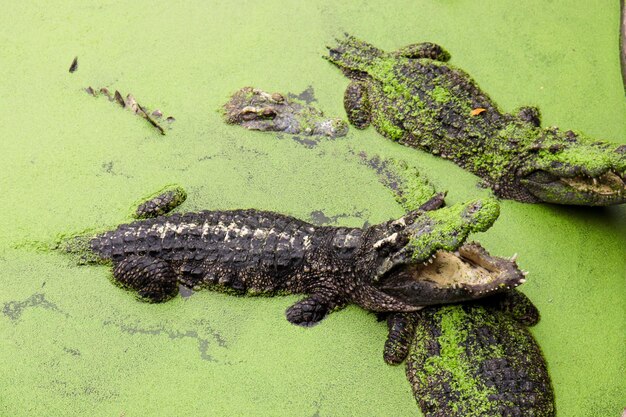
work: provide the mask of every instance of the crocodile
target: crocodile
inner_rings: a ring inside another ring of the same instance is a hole
[[[295,134],[325,136],[332,138],[344,136],[348,133],[348,124],[343,120],[336,118],[329,118],[324,116],[323,112],[314,107],[276,92],[270,93],[251,87],[244,87],[233,94],[230,99],[223,107],[225,121],[229,124],[238,124],[250,130],[273,131]]]
[[[347,34],[344,39],[339,39],[324,58],[339,67],[351,81],[344,94],[344,104],[350,123],[361,130],[372,124],[383,136],[405,145],[423,150],[450,160],[481,178],[484,186],[491,188],[497,197],[529,203],[543,202],[574,205],[605,206],[626,203],[626,145],[594,140],[580,132],[552,127],[541,128],[539,109],[535,107],[522,107],[515,114],[503,113],[466,72],[449,64],[450,54],[439,45],[427,42],[409,45],[397,51],[389,53]]]
[[[163,302],[176,295],[180,285],[194,289],[206,288],[243,295],[302,294],[307,296],[287,309],[286,316],[291,323],[307,326],[317,323],[332,311],[354,303],[369,311],[415,311],[427,305],[474,299],[501,292],[525,282],[525,272],[518,268],[514,260],[505,260],[507,268],[492,269],[493,259],[480,245],[465,243],[469,233],[488,230],[499,214],[498,203],[492,199],[478,200],[443,208],[443,194],[437,194],[419,208],[398,219],[363,228],[316,226],[287,215],[255,209],[177,213],[139,220],[93,236],[80,236],[72,239],[65,247],[67,251],[80,253],[85,262],[112,263],[114,283],[136,292],[137,298],[150,302]],[[156,195],[151,203],[171,200]]]
[[[524,416],[551,417],[555,415],[554,395],[545,360],[538,345],[527,328],[539,322],[539,312],[523,293],[513,290],[470,303],[428,307],[416,313],[395,313],[387,316],[389,335],[385,345],[384,358],[387,363],[394,365],[406,360],[406,373],[416,399],[425,417],[520,417]]]

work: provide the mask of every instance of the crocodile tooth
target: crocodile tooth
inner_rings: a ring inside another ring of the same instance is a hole
[[[515,262],[517,260],[518,256],[518,255],[516,252],[510,259],[511,262]]]

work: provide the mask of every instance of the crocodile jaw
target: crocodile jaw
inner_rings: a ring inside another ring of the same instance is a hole
[[[590,206],[605,206],[626,203],[626,172],[621,173],[615,170],[608,170],[600,174],[592,175],[583,174],[575,176],[554,175],[544,170],[537,170],[520,180],[521,184],[532,194],[542,201],[557,204],[585,205]]]
[[[491,256],[479,243],[468,243],[459,247],[457,251],[438,251],[426,262],[407,265],[390,271],[378,284],[378,289],[404,303],[413,306],[421,306],[445,303],[451,303],[481,298],[514,288],[525,282],[525,272],[519,269],[514,258],[508,259]]]

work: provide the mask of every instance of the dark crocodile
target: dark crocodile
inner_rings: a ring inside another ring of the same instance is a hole
[[[406,372],[416,399],[425,417],[553,417],[555,413],[554,396],[545,360],[538,345],[526,327],[538,323],[539,313],[526,296],[515,290],[468,304],[430,307],[415,313],[395,313],[388,318],[389,336],[385,346],[384,359],[391,364],[399,364],[407,357]]]
[[[442,47],[431,43],[414,44],[392,53],[387,53],[367,43],[348,35],[329,50],[328,60],[339,67],[352,81],[345,93],[344,102],[350,122],[357,128],[365,128],[371,123],[382,135],[405,145],[418,148],[450,160],[482,178],[485,185],[491,187],[497,196],[524,202],[543,202],[594,206],[626,203],[626,146],[603,141],[595,141],[579,132],[561,130],[555,127],[541,128],[538,108],[524,107],[515,114],[503,113],[465,72],[447,63],[450,56]]]
[[[140,298],[152,302],[166,301],[177,293],[179,284],[192,289],[209,288],[241,294],[308,294],[306,298],[287,309],[287,317],[291,323],[306,325],[316,323],[331,311],[352,302],[370,311],[415,311],[425,305],[479,298],[524,283],[524,274],[513,261],[507,261],[506,269],[490,270],[490,256],[480,245],[464,243],[469,233],[488,229],[499,215],[497,202],[488,199],[442,208],[443,196],[438,194],[422,206],[399,219],[364,228],[316,226],[286,215],[258,210],[207,211],[163,216],[122,225],[114,230],[92,237],[78,237],[69,246],[70,251],[86,250],[86,260],[112,262],[114,280],[122,286],[135,291]]]

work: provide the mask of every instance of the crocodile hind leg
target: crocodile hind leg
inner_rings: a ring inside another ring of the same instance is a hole
[[[450,54],[442,47],[436,44],[428,42],[422,42],[424,43],[419,43],[408,45],[400,49],[393,53],[394,56],[413,59],[426,58],[443,62],[447,62],[450,58]]]
[[[177,294],[178,290],[177,276],[167,262],[148,256],[130,256],[114,264],[113,277],[116,282],[122,287],[136,291],[139,298],[145,301],[154,303],[168,300]]]
[[[361,81],[352,81],[347,88],[344,94],[344,106],[350,123],[358,129],[364,129],[368,127],[371,121],[371,105],[368,98],[367,86]]]
[[[316,293],[290,306],[286,311],[286,316],[288,321],[293,324],[301,326],[308,327],[315,325],[333,310],[343,307],[345,305],[338,302],[332,297],[322,293]]]
[[[407,358],[409,347],[414,336],[417,323],[419,319],[419,314],[415,312],[409,313],[392,313],[387,318],[388,336],[384,346],[384,350],[383,357],[386,363],[390,365],[397,365],[403,362]]]

